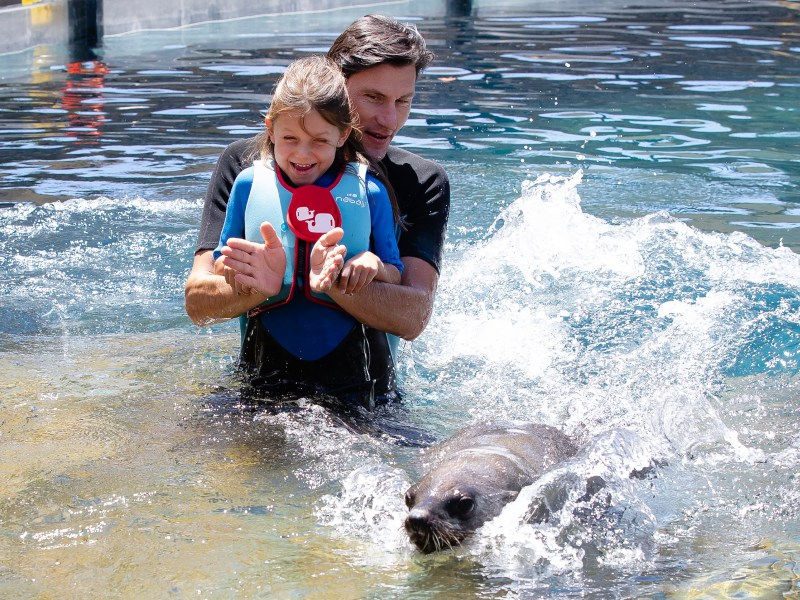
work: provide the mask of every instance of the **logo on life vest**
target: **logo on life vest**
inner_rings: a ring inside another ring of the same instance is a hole
[[[336,196],[336,203],[343,203],[352,204],[362,208],[366,206],[366,202],[361,198],[359,198],[356,194],[352,194],[348,193],[348,194],[341,196]]]
[[[313,185],[298,187],[294,192],[291,199],[286,217],[288,225],[298,238],[308,242],[314,242],[325,233],[336,227],[341,226],[342,220],[340,211],[333,197],[328,189]]]

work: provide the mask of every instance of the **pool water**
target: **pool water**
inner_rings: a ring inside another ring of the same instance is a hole
[[[401,345],[398,366],[404,402],[354,426],[314,402],[279,408],[243,401],[233,371],[239,336],[235,322],[197,330],[183,313],[183,284],[190,268],[204,191],[215,161],[227,143],[257,133],[272,85],[290,60],[325,50],[341,29],[366,9],[262,17],[106,38],[97,53],[46,46],[0,59],[0,268],[0,596],[49,596],[419,598],[452,597],[792,597],[800,592],[800,257],[800,115],[800,38],[797,2],[650,2],[474,4],[469,17],[422,3],[388,3],[372,9],[416,22],[438,59],[420,79],[411,117],[395,143],[443,163],[453,184],[452,207],[435,315],[419,340]],[[572,512],[580,488],[550,523],[531,526],[520,517],[547,481],[532,486],[461,549],[426,557],[412,550],[402,530],[404,490],[423,472],[420,448],[402,441],[445,437],[463,425],[484,420],[538,421],[561,427],[583,448],[576,459],[548,477],[571,482],[599,474],[608,482],[613,518],[576,519]],[[630,479],[630,472],[648,467],[650,478]]]

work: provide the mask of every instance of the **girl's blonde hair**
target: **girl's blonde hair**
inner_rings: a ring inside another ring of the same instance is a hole
[[[281,115],[287,113],[300,113],[300,127],[304,127],[303,117],[312,111],[316,111],[322,118],[342,132],[349,128],[353,129],[342,147],[337,148],[333,166],[340,169],[348,162],[361,162],[367,164],[385,186],[388,192],[396,222],[399,222],[399,211],[394,191],[382,166],[368,157],[362,143],[357,114],[350,103],[345,78],[338,66],[331,60],[322,56],[312,56],[292,62],[276,85],[266,117],[274,124]],[[267,153],[274,157],[274,144],[265,130],[259,137],[257,145],[261,154]]]

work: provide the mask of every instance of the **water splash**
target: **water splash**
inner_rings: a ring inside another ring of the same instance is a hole
[[[565,418],[571,429],[635,426],[667,439],[670,447],[681,454],[697,442],[732,439],[707,399],[717,397],[728,366],[742,350],[742,341],[763,331],[765,321],[793,333],[800,294],[795,282],[800,280],[800,257],[785,248],[767,249],[743,234],[701,233],[663,212],[614,224],[583,213],[577,189],[582,173],[565,178],[545,176],[523,185],[523,194],[502,212],[483,240],[462,245],[442,278],[437,315],[422,343],[415,344],[404,366],[413,385],[427,392],[426,380],[449,385],[453,403],[469,406],[477,418],[489,418],[501,412],[515,418],[562,422]],[[765,312],[763,293],[778,297]],[[784,356],[782,366],[796,366],[796,356]]]
[[[43,205],[19,204],[0,210],[0,254],[5,276],[0,284],[2,310],[9,316],[0,326],[0,333],[31,335],[35,334],[133,332],[150,331],[176,325],[185,321],[180,305],[183,284],[188,267],[193,234],[186,226],[195,221],[201,204],[196,200],[154,201],[137,198],[113,198],[100,197],[57,202]]]
[[[341,491],[337,494],[323,497],[316,510],[317,517],[320,522],[334,530],[336,535],[352,539],[359,539],[385,553],[396,553],[409,550],[410,546],[403,528],[403,522],[406,510],[403,504],[403,494],[410,484],[403,470],[388,467],[380,462],[370,461],[348,474],[341,482]],[[386,557],[382,556],[379,560],[385,561]]]
[[[791,425],[769,434],[766,419],[792,415],[791,398],[797,395],[800,294],[800,257],[785,248],[768,249],[743,234],[703,233],[664,212],[612,223],[583,212],[578,191],[583,174],[565,177],[545,175],[522,185],[522,195],[507,206],[482,238],[458,244],[449,255],[437,299],[437,313],[425,336],[405,352],[401,361],[405,385],[443,427],[452,430],[471,420],[519,419],[546,422],[566,429],[582,443],[581,459],[531,486],[495,520],[483,527],[466,551],[492,572],[519,581],[530,576],[541,582],[557,574],[579,577],[589,568],[634,573],[644,563],[656,569],[662,549],[723,519],[731,510],[750,519],[787,521],[791,517],[779,507],[796,492],[784,476],[798,462]],[[531,501],[557,481],[569,491],[556,523],[532,525],[523,519]],[[611,498],[609,511],[586,521],[574,517],[587,478],[601,475]],[[725,478],[760,480],[765,461],[777,468],[763,492],[742,494],[741,483],[729,484]],[[767,377],[784,377],[778,401]],[[630,473],[647,471],[654,479],[631,478]]]

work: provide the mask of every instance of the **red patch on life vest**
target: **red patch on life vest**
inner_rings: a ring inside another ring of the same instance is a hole
[[[290,202],[286,219],[290,228],[298,238],[308,242],[315,242],[325,233],[336,227],[340,227],[342,223],[341,213],[332,195],[328,189],[314,185],[307,185],[295,188]]]

